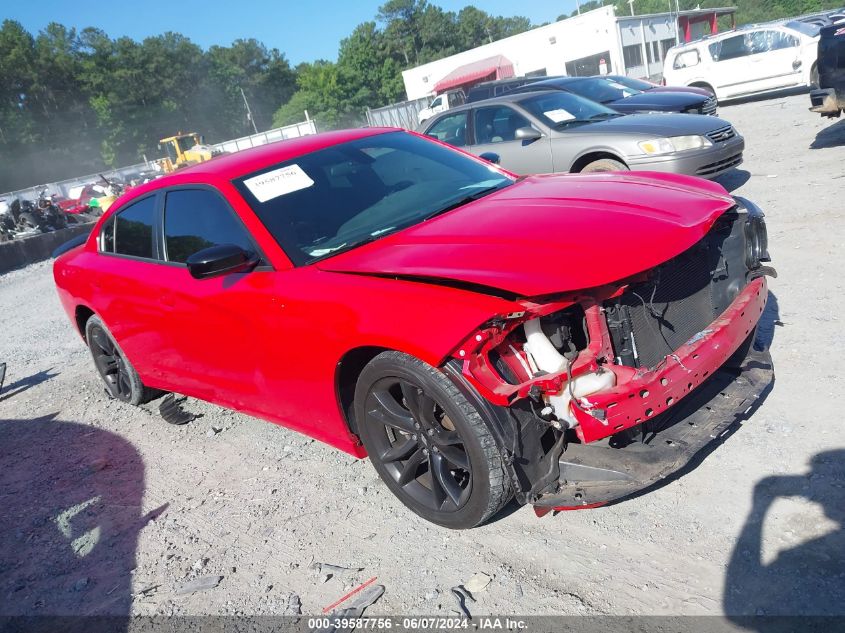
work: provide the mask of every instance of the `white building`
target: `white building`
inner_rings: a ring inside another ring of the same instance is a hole
[[[717,30],[717,17],[734,15],[735,8],[704,9],[637,16],[615,16],[614,6],[607,6],[497,41],[407,70],[402,73],[408,99],[412,100],[428,96],[453,87],[465,87],[483,80],[506,77],[510,73],[508,61],[513,70],[513,76],[548,76],[563,75],[624,74],[640,78],[660,78],[662,71],[662,63],[666,50],[680,41],[686,41]],[[490,59],[489,73],[484,74],[483,63]]]

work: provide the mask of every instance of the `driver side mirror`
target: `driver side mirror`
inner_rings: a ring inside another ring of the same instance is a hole
[[[500,165],[500,156],[493,152],[485,152],[479,155],[480,158],[489,162],[493,164]]]
[[[247,251],[233,244],[222,244],[203,249],[189,256],[186,263],[192,277],[201,280],[226,274],[249,271],[257,265],[259,260],[255,254]]]
[[[519,127],[515,132],[515,139],[519,140],[523,140],[532,141],[541,138],[542,134],[534,128],[529,126]]]

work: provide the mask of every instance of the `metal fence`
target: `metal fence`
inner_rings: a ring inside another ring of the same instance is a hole
[[[10,201],[16,198],[33,200],[37,198],[40,190],[46,187],[48,194],[57,194],[68,198],[70,190],[76,187],[92,183],[97,184],[106,184],[101,180],[101,175],[110,180],[118,180],[125,181],[138,176],[142,172],[152,169],[152,163],[141,163],[133,165],[96,173],[56,182],[44,184],[20,190],[0,194],[0,200]]]
[[[430,97],[424,97],[419,99],[397,103],[375,109],[367,109],[366,113],[369,126],[376,126],[399,127],[412,130],[417,128],[419,124],[418,119],[418,113],[423,109],[427,107],[430,101]]]
[[[140,176],[142,172],[148,172],[153,170],[153,160],[142,163],[118,168],[56,182],[44,184],[10,192],[0,194],[0,201],[10,201],[16,198],[25,199],[36,199],[40,190],[46,187],[49,194],[57,194],[68,198],[70,190],[76,187],[92,183],[97,184],[104,184],[100,176],[104,176],[110,180],[126,181]],[[211,145],[212,149],[216,151],[235,152],[277,141],[317,133],[316,123],[312,118],[303,122],[270,130],[260,133]]]
[[[317,128],[314,120],[310,119],[303,122],[270,130],[264,132],[227,141],[213,145],[212,148],[216,151],[235,152],[273,142],[317,133]]]

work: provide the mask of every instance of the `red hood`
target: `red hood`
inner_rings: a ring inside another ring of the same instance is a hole
[[[692,177],[631,172],[623,174],[561,175],[535,176],[443,215],[377,241],[320,262],[320,269],[339,272],[397,275],[452,280],[488,286],[527,297],[600,286],[647,270],[681,253],[703,237],[717,217],[736,203],[720,185]]]

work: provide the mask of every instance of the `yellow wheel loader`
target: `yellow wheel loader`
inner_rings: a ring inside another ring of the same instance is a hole
[[[158,161],[163,173],[170,173],[181,168],[206,161],[212,159],[212,150],[210,146],[204,144],[203,136],[195,132],[185,133],[180,133],[176,135],[161,139],[158,147],[166,152],[168,156]]]

